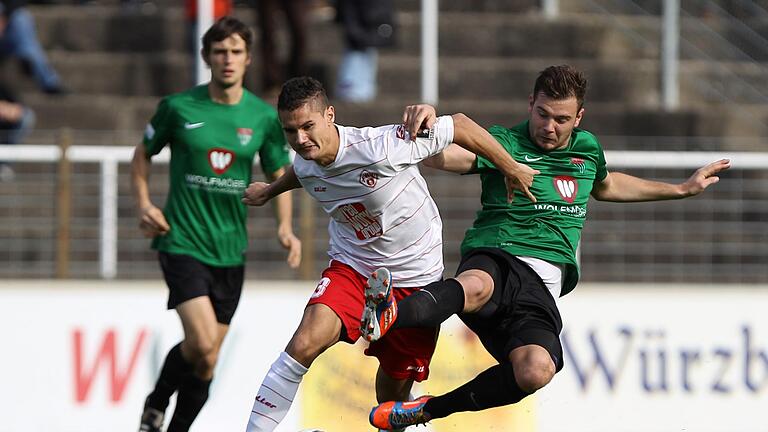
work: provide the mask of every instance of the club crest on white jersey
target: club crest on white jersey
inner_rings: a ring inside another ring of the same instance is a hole
[[[360,183],[367,187],[372,188],[376,186],[379,176],[377,173],[366,170],[362,170],[360,176]]]

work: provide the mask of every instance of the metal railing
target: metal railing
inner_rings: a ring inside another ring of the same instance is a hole
[[[116,277],[118,262],[118,185],[119,181],[118,166],[130,162],[133,147],[91,146],[74,145],[64,149],[58,145],[30,145],[0,146],[0,160],[20,162],[40,162],[57,163],[64,161],[98,165],[97,181],[87,182],[98,185],[99,232],[98,237],[98,276],[107,279]],[[611,169],[649,170],[662,170],[669,169],[690,171],[719,158],[728,158],[732,160],[734,170],[747,171],[764,170],[768,163],[768,153],[718,152],[607,151],[606,156]],[[453,219],[458,207],[466,210],[465,200],[457,193],[453,196],[437,196],[444,219]],[[458,236],[454,233],[446,233],[446,255],[455,254]],[[323,231],[316,228],[326,226],[326,215],[321,215],[313,222],[315,227],[307,230],[321,236]],[[309,200],[300,200],[299,214],[311,214],[314,204]],[[624,231],[624,222],[607,218],[605,224]],[[167,163],[169,154],[167,148],[152,161],[159,163]],[[632,218],[631,210],[622,210],[616,214]],[[463,181],[457,176],[445,177],[446,182]],[[642,248],[635,243],[643,239],[635,239],[627,247]],[[460,223],[464,224],[467,217],[471,217],[471,210],[468,216],[462,214]],[[315,238],[304,238],[305,243],[313,243]],[[308,270],[304,275],[311,278],[314,270]],[[71,179],[61,178],[56,182],[71,182]],[[8,204],[13,202],[12,197],[6,197]],[[56,226],[68,225],[59,221]],[[611,247],[622,247],[620,242]],[[749,188],[743,187],[745,193],[749,193]],[[468,191],[466,195],[473,195],[474,191]],[[461,202],[451,202],[454,197]],[[63,214],[57,214],[57,218],[62,218]]]

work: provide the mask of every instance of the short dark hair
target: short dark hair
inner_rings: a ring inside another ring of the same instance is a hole
[[[559,65],[557,66],[551,66],[541,71],[534,85],[533,95],[534,100],[540,92],[553,99],[558,100],[566,99],[570,97],[576,97],[578,104],[580,110],[583,106],[587,87],[587,81],[583,73],[568,65]]]
[[[317,80],[311,77],[303,76],[289,79],[283,85],[279,95],[277,107],[279,111],[293,111],[308,103],[313,103],[315,108],[321,112],[327,108],[329,104],[328,98],[325,90],[322,84]]]
[[[215,42],[220,42],[235,34],[239,35],[245,42],[246,46],[246,51],[250,52],[254,37],[253,32],[250,27],[241,21],[231,16],[224,16],[216,21],[206,32],[202,39],[202,53],[205,58],[210,54],[211,45]]]

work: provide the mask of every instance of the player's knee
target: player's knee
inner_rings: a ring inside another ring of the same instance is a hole
[[[514,370],[515,378],[518,385],[522,390],[530,393],[534,392],[548,384],[554,376],[556,371],[553,362],[549,357],[541,356],[533,356],[523,363],[515,365]]]
[[[324,344],[320,341],[310,332],[302,332],[298,331],[293,337],[289,343],[286,351],[293,359],[306,366],[312,363],[325,349]]]
[[[202,370],[202,371],[206,372],[206,375],[212,373],[214,369],[218,359],[218,350],[213,350],[202,356],[198,362],[198,369]]]
[[[493,279],[485,272],[478,270],[470,270],[463,273],[456,278],[461,284],[464,290],[465,299],[464,312],[472,313],[478,310],[489,301],[492,295],[494,287]]]
[[[212,339],[206,338],[197,338],[185,341],[185,352],[189,357],[187,360],[195,364],[198,364],[206,362],[206,358],[211,355],[216,355],[216,344]]]

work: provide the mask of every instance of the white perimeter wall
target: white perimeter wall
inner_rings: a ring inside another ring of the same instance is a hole
[[[561,301],[566,366],[545,389],[515,409],[466,414],[431,424],[430,431],[477,430],[515,430],[607,432],[629,431],[768,432],[768,287],[706,286],[584,285]],[[180,324],[174,312],[165,310],[166,290],[162,281],[138,282],[90,281],[4,281],[0,281],[0,348],[0,432],[47,432],[136,431],[143,399],[151,387],[167,350],[181,338]],[[260,380],[293,333],[314,283],[249,281],[221,356],[210,399],[192,431],[243,431]],[[375,362],[363,360],[361,345],[339,345],[316,362],[289,417],[277,431],[294,431],[311,426],[335,432],[367,430],[365,412],[375,400],[371,388]],[[468,380],[490,363],[457,319],[444,324],[431,378],[414,393],[438,393]]]

